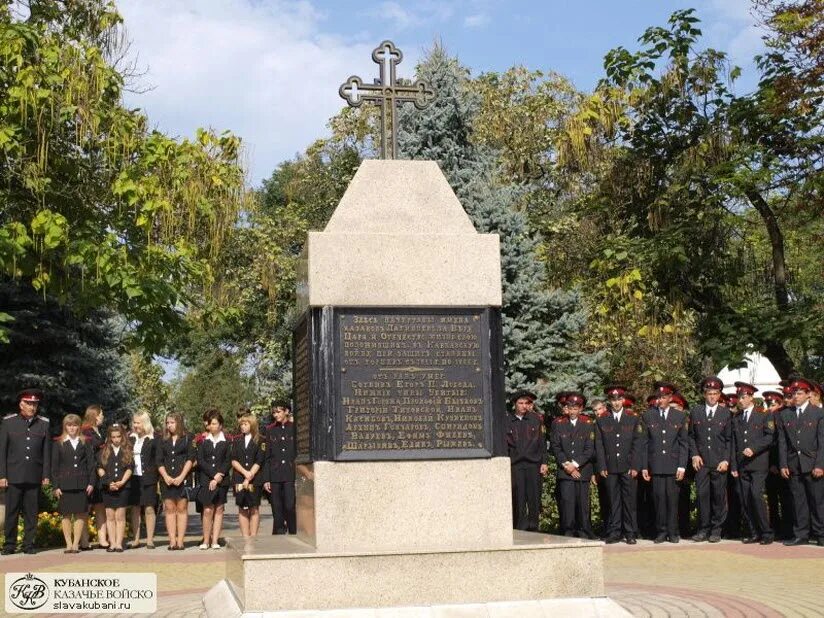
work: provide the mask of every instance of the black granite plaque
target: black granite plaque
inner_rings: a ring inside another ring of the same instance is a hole
[[[503,454],[503,376],[500,313],[492,309],[428,309],[410,308],[356,309],[327,307],[310,311],[295,330],[294,383],[299,460],[379,460],[477,458]]]

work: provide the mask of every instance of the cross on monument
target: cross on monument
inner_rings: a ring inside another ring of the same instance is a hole
[[[396,103],[412,102],[417,109],[424,109],[435,99],[435,92],[429,85],[420,80],[412,85],[403,85],[396,83],[396,65],[402,61],[404,55],[391,41],[385,40],[372,51],[372,60],[380,66],[380,77],[371,84],[365,84],[359,76],[351,76],[339,87],[339,94],[352,107],[358,107],[365,101],[373,102],[381,106],[381,159],[397,159],[397,128],[395,110]]]

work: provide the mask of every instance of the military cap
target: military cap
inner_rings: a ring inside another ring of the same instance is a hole
[[[752,395],[758,391],[757,387],[745,382],[740,381],[736,381],[734,384],[737,390],[737,395],[748,394]]]
[[[789,386],[791,392],[794,392],[798,390],[812,391],[814,387],[813,386],[813,382],[804,378],[799,377],[792,381],[792,382]]]
[[[584,406],[586,403],[586,399],[582,393],[574,391],[568,393],[565,401],[565,405],[577,405]]]
[[[622,385],[618,384],[611,384],[604,389],[604,394],[611,398],[614,397],[618,398],[624,396],[626,392],[626,388]]]
[[[657,399],[657,395],[653,394],[647,397],[646,402],[648,406],[650,406],[654,405]]]
[[[701,381],[700,386],[702,391],[711,390],[722,390],[724,385],[722,380],[716,376],[708,376]]]
[[[569,394],[569,391],[561,391],[555,395],[555,399],[557,404],[561,406],[563,406]]]
[[[19,391],[17,395],[17,401],[25,401],[33,403],[38,403],[42,401],[43,397],[43,391],[39,389],[33,388],[30,388]]]
[[[519,390],[514,393],[511,398],[512,405],[513,404],[522,398],[526,398],[533,402],[537,399],[536,395],[530,391],[526,390]]]
[[[677,389],[675,387],[672,383],[664,381],[658,381],[653,384],[653,390],[657,396],[664,395],[671,395],[675,393]]]
[[[783,403],[783,394],[779,392],[775,391],[765,391],[761,394],[766,402],[774,402]]]
[[[633,407],[637,403],[637,399],[634,395],[627,393],[624,394],[624,399],[623,403],[624,407],[629,408]]]
[[[733,407],[737,405],[739,397],[736,393],[727,393],[722,395],[723,400],[729,407]]]
[[[685,398],[680,392],[677,392],[672,394],[672,402],[680,406],[684,409],[688,409],[688,404]]]

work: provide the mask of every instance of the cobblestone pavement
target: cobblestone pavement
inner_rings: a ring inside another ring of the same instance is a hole
[[[767,547],[728,541],[713,545],[683,541],[677,545],[657,545],[642,540],[637,546],[613,545],[604,548],[606,593],[634,615],[644,617],[733,617],[746,618],[787,616],[793,618],[824,616],[824,548],[811,546],[789,548],[777,543]],[[226,574],[221,550],[200,551],[196,548],[199,541],[198,518],[194,514],[185,552],[167,552],[164,536],[156,550],[128,550],[116,558],[102,551],[93,551],[68,558],[59,550],[44,551],[33,556],[18,554],[0,559],[2,572],[156,572],[158,576],[158,612],[153,616],[186,618],[203,616],[202,595]],[[225,529],[230,535],[237,532],[236,514],[228,513]],[[271,515],[261,521],[261,533],[271,530]]]

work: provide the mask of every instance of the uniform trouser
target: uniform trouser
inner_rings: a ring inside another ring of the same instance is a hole
[[[728,513],[723,532],[727,538],[739,538],[741,533],[741,523],[742,513],[749,526],[749,521],[746,514],[742,509],[741,488],[740,483],[730,481],[727,485]]]
[[[40,484],[30,483],[9,483],[6,489],[5,500],[6,511],[5,520],[5,548],[16,548],[18,520],[21,509],[24,521],[24,528],[23,549],[33,548],[37,525],[38,503]]]
[[[561,534],[567,536],[573,536],[576,532],[588,538],[593,536],[591,524],[589,492],[590,481],[573,481],[559,478],[558,483],[560,497],[559,506],[559,513]]]
[[[792,473],[789,483],[793,498],[793,508],[794,512],[793,533],[796,538],[809,538],[812,532],[812,537],[824,538],[824,477],[818,478],[813,478],[811,472],[798,474]]]
[[[619,473],[615,472],[607,475],[602,481],[606,488],[607,500],[610,509],[603,512],[608,514],[607,536],[619,536],[623,533],[625,537],[635,537],[637,533],[637,478],[632,478],[628,472]]]
[[[270,503],[272,508],[273,518],[273,529],[272,534],[284,534],[288,531],[289,534],[296,534],[296,508],[295,485],[294,481],[286,482],[272,482],[271,486]]]
[[[685,472],[685,477],[679,484],[678,521],[679,531],[682,536],[689,535],[691,527],[691,506],[692,498],[691,493],[692,485],[695,479],[695,473],[691,466],[688,466]]]
[[[781,538],[789,538],[793,536],[792,528],[793,516],[792,497],[789,487],[788,481],[777,473],[769,472],[765,483],[768,505],[770,528]]]
[[[666,535],[672,538],[678,536],[678,508],[679,486],[674,475],[654,475],[652,481],[655,510],[656,533],[660,536]]]
[[[763,538],[772,538],[774,535],[771,527],[763,494],[765,487],[767,471],[739,471],[739,481],[741,489],[742,505],[747,520],[751,527],[750,531],[752,536],[759,536]]]
[[[652,482],[641,479],[638,483],[638,488],[637,493],[638,497],[637,506],[637,526],[639,534],[650,537],[655,535],[655,516],[654,501],[652,495]]]
[[[515,529],[531,531],[538,531],[542,478],[540,474],[540,464],[528,462],[520,462],[512,465],[511,469],[512,483],[513,514],[513,524]]]
[[[727,501],[727,472],[721,472],[704,466],[695,473],[696,490],[699,513],[698,531],[720,536],[728,512]]]

